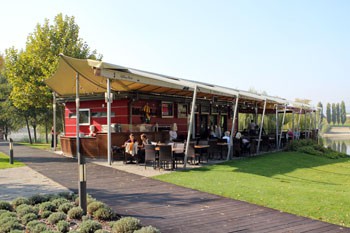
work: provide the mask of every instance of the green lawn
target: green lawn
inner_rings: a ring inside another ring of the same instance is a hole
[[[330,159],[294,152],[280,152],[261,156],[227,162],[221,164],[190,170],[157,176],[156,179],[214,194],[245,201],[295,214],[336,224],[350,227],[350,159]]]
[[[31,144],[26,142],[19,142],[17,143],[23,145],[38,149],[49,150],[51,149],[51,144],[49,143],[35,143]],[[60,150],[60,145],[57,145],[57,150]]]
[[[25,166],[26,165],[22,163],[15,160],[14,159],[14,164],[11,165],[9,162],[9,156],[5,155],[4,153],[0,152],[0,169],[12,168],[17,167]]]

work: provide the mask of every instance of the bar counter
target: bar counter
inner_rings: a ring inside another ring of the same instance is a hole
[[[91,158],[103,158],[107,159],[107,133],[100,132],[102,133],[96,133],[96,137],[80,137],[80,151],[81,155]],[[76,156],[76,137],[71,137],[61,136],[60,139],[62,151],[65,155],[72,156]],[[169,131],[162,131],[160,132],[132,132],[137,140],[141,143],[140,134],[146,134],[149,140],[159,142],[164,142],[169,140]],[[124,144],[129,138],[130,132],[120,132],[116,133],[111,133],[111,142],[112,146],[120,146]]]

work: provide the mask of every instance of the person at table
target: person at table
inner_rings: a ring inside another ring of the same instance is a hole
[[[124,144],[125,148],[125,152],[131,155],[130,162],[132,162],[133,158],[135,161],[135,159],[137,160],[135,156],[137,156],[138,152],[137,147],[135,144],[136,143],[137,145],[137,141],[132,133],[131,135],[130,133],[129,138]]]
[[[250,132],[249,130],[250,135],[255,135],[256,133],[256,129],[257,125],[256,124],[252,119],[251,122],[249,126],[249,128]]]
[[[223,135],[222,139],[226,139],[228,144],[230,143],[230,132],[229,131],[225,131],[224,136]]]
[[[151,144],[151,141],[147,138],[146,134],[141,134],[140,139],[141,137],[141,143],[142,143],[140,147],[140,150],[138,152],[139,158],[138,158],[140,163],[144,163],[145,159],[145,145],[147,145]]]
[[[174,139],[177,139],[177,134],[175,125],[173,125],[173,126],[169,132],[169,138],[170,142],[173,142]]]

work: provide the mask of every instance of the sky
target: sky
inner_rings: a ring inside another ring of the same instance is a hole
[[[314,106],[320,101],[324,106],[328,103],[339,103],[344,100],[349,110],[350,104],[350,40],[350,1],[344,0],[225,0],[127,0],[101,0],[97,1],[83,0],[11,0],[0,3],[0,20],[1,24],[0,53],[4,54],[6,49],[13,46],[18,49],[24,49],[28,34],[33,32],[37,24],[43,24],[45,19],[49,19],[51,23],[58,13],[75,17],[75,22],[80,26],[80,36],[90,47],[103,55],[103,61],[124,66],[176,77],[204,82],[244,90],[254,90],[291,100],[300,99],[309,99]]]

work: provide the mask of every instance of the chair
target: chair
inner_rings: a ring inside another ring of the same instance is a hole
[[[173,155],[175,162],[176,166],[177,165],[179,161],[180,162],[184,163],[184,159],[185,153],[184,155],[185,144],[183,143],[175,143],[173,147]]]
[[[129,159],[132,164],[132,162],[134,159],[137,164],[138,162],[138,142],[134,142],[136,143],[126,143],[125,150],[124,163],[128,163],[127,162]]]
[[[145,145],[145,170],[146,168],[147,162],[152,162],[153,168],[156,168],[157,162],[157,158],[156,154],[155,145],[148,144],[150,145]]]
[[[170,163],[173,170],[175,166],[175,161],[172,154],[172,146],[170,145],[163,145],[159,146],[159,169],[161,168],[165,169],[166,166],[167,168]]]
[[[191,164],[195,164],[196,160],[199,161],[199,155],[195,153],[194,143],[193,145],[191,142],[188,148],[187,156],[187,160],[190,160],[191,162]]]
[[[233,147],[233,155],[239,157],[241,154],[241,140],[236,138],[233,138],[233,143],[232,141]]]
[[[216,153],[217,155],[217,139],[213,139],[208,141],[208,145],[210,146],[208,149],[208,158],[213,159],[214,159],[215,155]]]

